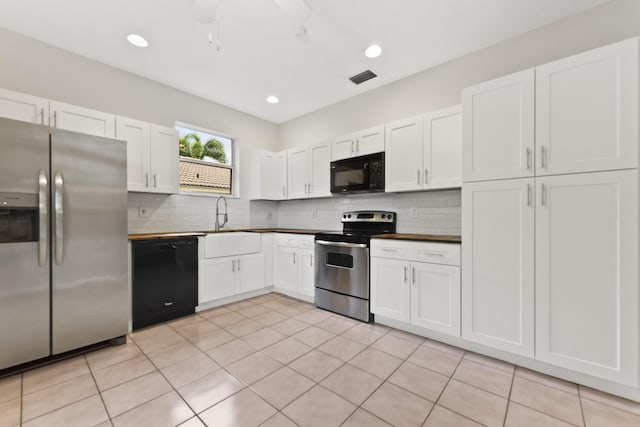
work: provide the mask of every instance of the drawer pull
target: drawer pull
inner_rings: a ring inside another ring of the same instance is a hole
[[[173,302],[166,302],[165,301],[164,306],[172,306],[173,304]]]
[[[419,253],[430,256],[436,256],[441,257],[445,256],[445,253],[439,252],[432,252],[421,250],[423,251],[418,251]]]
[[[396,253],[398,253],[398,250],[397,249],[385,248],[378,248],[382,251]]]

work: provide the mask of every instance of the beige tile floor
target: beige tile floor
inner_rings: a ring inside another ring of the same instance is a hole
[[[126,345],[105,349],[5,379],[0,380],[0,426],[204,426],[427,426],[431,427],[466,426],[598,426],[609,427],[640,426],[640,405],[502,362],[376,324],[364,324],[314,308],[314,306],[273,293],[204,312],[132,333]]]

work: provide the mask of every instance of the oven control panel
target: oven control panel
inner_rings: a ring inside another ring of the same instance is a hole
[[[352,211],[348,212],[344,212],[342,216],[342,223],[353,222],[379,222],[394,223],[396,219],[396,212],[380,211]]]

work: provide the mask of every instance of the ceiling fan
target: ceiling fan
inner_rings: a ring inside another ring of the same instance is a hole
[[[303,24],[307,21],[311,13],[311,8],[305,0],[273,0],[279,7],[289,18],[296,27],[295,34],[296,39],[305,43],[308,39],[306,28]],[[204,24],[212,24],[212,30],[214,24],[218,23],[216,30],[216,48],[220,51],[219,30],[219,23],[217,19],[217,12],[218,6],[221,0],[193,0],[193,15],[196,20]],[[213,43],[213,30],[209,35],[209,43]]]

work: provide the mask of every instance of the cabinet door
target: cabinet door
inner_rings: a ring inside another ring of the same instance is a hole
[[[360,156],[385,151],[385,130],[384,126],[378,126],[357,132],[355,143],[355,156]]]
[[[421,115],[392,123],[386,125],[385,182],[386,191],[402,191],[415,190],[422,187],[422,161],[423,119]]]
[[[401,260],[371,257],[371,311],[376,314],[397,320],[406,322],[410,322],[410,289],[409,282],[410,266],[408,262]]]
[[[204,270],[203,274],[204,282],[199,285],[199,304],[235,295],[236,291],[236,287],[235,282],[236,278],[235,267],[235,261],[234,257],[224,257],[220,258],[211,258],[202,260],[201,265]]]
[[[313,298],[315,294],[314,277],[314,250],[308,249],[299,249],[297,259],[299,259],[298,268],[299,286],[298,291],[303,294]]]
[[[331,157],[333,161],[339,160],[355,156],[355,135],[351,134],[336,138],[332,142]]]
[[[638,209],[637,170],[555,176],[537,179],[536,240],[536,358],[552,364],[634,387],[638,384]]]
[[[461,105],[427,114],[424,119],[423,180],[425,189],[460,187],[462,182],[462,120]]]
[[[463,123],[463,182],[497,179],[525,177],[533,176],[534,120],[534,70],[530,69],[464,89],[462,93]]]
[[[308,148],[308,159],[309,163],[308,170],[310,181],[309,180],[308,197],[327,197],[331,196],[330,189],[330,174],[331,146],[330,142],[322,143],[313,145]]]
[[[308,177],[308,165],[307,148],[296,148],[288,151],[288,199],[304,198],[307,197],[309,184]]]
[[[536,68],[536,175],[544,175],[633,168],[638,166],[638,39],[635,38],[566,58]]]
[[[533,358],[534,344],[534,222],[533,179],[518,179],[464,184],[462,190],[462,270],[462,337],[470,341]]]
[[[460,267],[414,262],[411,265],[411,277],[412,281],[411,292],[411,323],[429,329],[455,336],[460,336]]]
[[[277,190],[277,194],[274,194],[274,200],[282,200],[287,199],[288,195],[287,188],[288,175],[287,158],[287,152],[283,151],[276,154],[275,164],[276,186]]]
[[[49,100],[25,94],[4,89],[0,89],[0,117],[44,125],[48,125],[49,121]]]
[[[150,187],[149,175],[150,147],[150,124],[145,122],[140,121],[118,116],[116,119],[116,139],[125,140],[127,144],[127,187],[129,191],[149,191]]]
[[[265,287],[265,266],[264,255],[261,253],[255,253],[236,257],[237,287],[237,293],[241,293],[250,291],[260,289]]]
[[[155,125],[151,125],[150,152],[150,182],[151,188],[154,192],[170,194],[179,192],[179,145],[178,134],[175,129]]]
[[[277,287],[297,292],[298,288],[298,268],[297,261],[298,263],[296,249],[291,247],[285,247],[276,245],[274,249],[273,259],[274,263],[273,268],[273,283],[275,287]]]
[[[110,114],[73,105],[63,103],[55,101],[50,101],[50,113],[52,116],[50,122],[53,128],[67,130],[110,138],[114,138],[115,134],[115,116]]]

